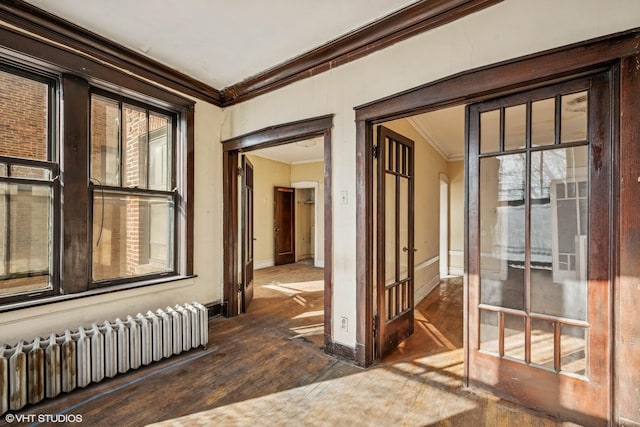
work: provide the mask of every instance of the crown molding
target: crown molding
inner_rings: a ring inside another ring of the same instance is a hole
[[[133,50],[120,45],[110,40],[21,0],[5,0],[0,3],[0,20],[34,35],[82,53],[176,91],[223,107],[233,105],[280,88],[296,81],[330,70],[428,30],[438,27],[498,3],[504,0],[422,0],[283,63],[229,87],[219,90]]]
[[[227,106],[235,104],[277,89],[299,80],[316,75],[357,59],[428,30],[441,26],[503,1],[504,0],[422,0],[372,23],[351,32],[299,56],[222,90],[223,105]]]
[[[120,45],[106,38],[78,26],[21,0],[5,0],[0,3],[0,20],[40,37],[90,56],[181,93],[201,99],[219,106],[223,105],[220,91],[208,85],[133,50]]]

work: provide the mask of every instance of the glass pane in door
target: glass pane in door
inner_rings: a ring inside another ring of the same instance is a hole
[[[399,178],[399,234],[398,238],[399,242],[399,269],[400,271],[399,280],[408,279],[409,253],[409,214],[408,210],[409,182],[408,178]]]
[[[481,295],[481,303],[515,309],[524,310],[524,306],[525,218],[525,184],[526,170],[525,153],[482,158],[480,164],[480,239],[481,255],[480,259]]]
[[[396,281],[396,272],[397,260],[396,247],[397,243],[396,236],[396,176],[387,172],[385,175],[385,259],[385,282],[388,286]]]
[[[586,190],[588,158],[587,146],[532,152],[531,157],[531,236],[530,240],[531,260],[531,312],[579,320],[586,320],[586,301],[587,289],[586,285],[587,243],[587,215],[588,195]]]

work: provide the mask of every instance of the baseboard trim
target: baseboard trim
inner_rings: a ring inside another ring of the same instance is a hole
[[[254,261],[254,270],[257,270],[266,268],[273,267],[275,264],[273,259],[268,259],[270,260]]]
[[[314,267],[319,268],[324,268],[324,260],[314,260]]]
[[[451,267],[450,265],[449,270],[449,275],[456,276],[463,276],[464,274],[464,268],[460,267]]]
[[[439,273],[435,274],[425,285],[418,289],[414,295],[415,304],[418,304],[423,299],[437,286],[440,281],[440,277]]]
[[[220,315],[223,313],[223,302],[215,302],[213,303],[205,304],[208,313],[208,317],[212,317]]]
[[[325,345],[324,349],[325,353],[352,363],[358,364],[356,356],[356,350],[353,348],[335,342],[329,339],[328,341],[325,337]]]

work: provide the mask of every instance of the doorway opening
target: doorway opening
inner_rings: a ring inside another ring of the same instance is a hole
[[[331,115],[272,127],[223,142],[225,171],[225,246],[225,290],[226,316],[234,316],[283,299],[298,305],[290,317],[297,324],[291,328],[294,335],[316,343],[328,352],[332,353],[331,320],[332,284],[331,280],[332,228],[331,195]]]
[[[465,117],[464,249],[462,383],[486,389],[499,396],[586,424],[604,424],[610,416],[611,377],[610,364],[612,265],[609,258],[613,237],[611,233],[613,149],[615,130],[610,119],[616,97],[610,82],[615,81],[616,68],[597,68],[571,75],[565,68],[554,77],[530,76],[510,85],[496,82],[510,65],[499,65],[437,82],[357,109],[358,135],[357,154],[367,159],[357,170],[366,177],[365,190],[358,203],[359,213],[376,217],[374,224],[358,222],[358,233],[366,236],[361,245],[369,251],[359,258],[358,273],[367,285],[361,288],[369,305],[359,307],[367,319],[367,310],[373,313],[370,332],[366,327],[358,330],[366,349],[361,358],[363,365],[392,353],[415,329],[414,283],[418,282],[411,254],[419,251],[418,228],[413,229],[413,219],[420,216],[413,191],[415,145],[412,139],[383,127],[392,125],[387,117],[402,118],[416,111],[441,111],[448,107],[447,100],[466,100]],[[521,60],[523,69],[545,61],[545,55],[558,60],[566,54],[555,52]],[[478,86],[460,94],[459,83],[471,77]],[[405,286],[410,300],[405,304]],[[411,166],[405,171],[407,157]]]
[[[377,325],[376,355],[386,363],[408,362],[400,366],[417,366],[441,368],[443,359],[447,361],[445,370],[450,379],[448,384],[461,388],[464,371],[463,329],[463,282],[462,278],[464,254],[464,199],[465,105],[459,105],[391,121],[386,121],[374,126],[374,138],[377,154],[374,164],[374,204],[377,208],[374,241],[375,252],[374,275],[378,280],[374,298],[377,302],[374,307]],[[408,304],[403,308],[412,309],[413,317],[405,321],[400,314],[406,298]],[[393,287],[393,283],[406,283],[406,289]]]

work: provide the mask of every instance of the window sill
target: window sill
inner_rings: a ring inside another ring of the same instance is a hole
[[[31,296],[29,300],[9,303],[0,305],[0,313],[51,304],[105,294],[163,284],[181,281],[197,277],[197,275],[176,275],[178,276],[165,277],[135,282],[126,283],[95,288],[86,291],[64,295],[50,296],[39,298],[36,296]]]

